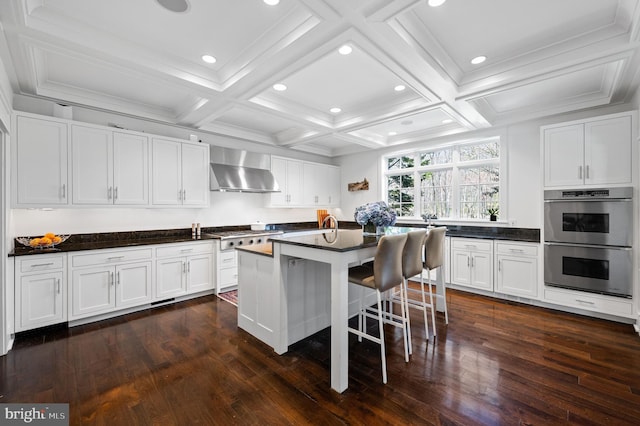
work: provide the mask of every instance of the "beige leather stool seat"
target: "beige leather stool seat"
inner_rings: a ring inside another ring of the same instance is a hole
[[[400,235],[386,235],[380,238],[373,261],[353,268],[349,268],[349,282],[361,286],[363,291],[366,287],[375,291],[377,299],[376,307],[363,306],[364,292],[361,292],[358,320],[358,329],[348,327],[349,332],[357,335],[360,341],[364,338],[379,344],[381,348],[381,355],[383,383],[387,383],[386,358],[386,353],[384,337],[384,324],[391,324],[397,327],[402,328],[405,346],[405,361],[408,362],[407,314],[403,298],[402,312],[400,316],[387,313],[382,309],[382,294],[387,291],[397,286],[403,288],[402,259],[404,246],[407,239],[406,233]],[[378,323],[378,336],[368,334],[365,326],[366,318],[376,319]],[[404,290],[400,291],[404,294]]]

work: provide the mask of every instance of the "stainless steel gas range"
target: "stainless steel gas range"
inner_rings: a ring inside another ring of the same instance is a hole
[[[216,282],[216,294],[237,288],[238,270],[236,248],[240,247],[266,243],[270,236],[283,234],[283,231],[267,230],[231,230],[233,231],[214,232],[207,235],[215,237],[214,249]]]

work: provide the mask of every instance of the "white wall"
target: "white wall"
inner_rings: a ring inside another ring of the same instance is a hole
[[[384,194],[381,188],[381,156],[400,150],[404,151],[413,149],[417,150],[475,138],[484,138],[492,136],[499,136],[506,142],[508,162],[507,177],[507,219],[516,226],[527,228],[540,228],[542,219],[542,177],[540,143],[540,126],[625,111],[638,108],[638,103],[568,113],[520,123],[443,137],[420,143],[413,143],[396,148],[389,148],[339,157],[338,161],[342,168],[342,215],[338,218],[352,220],[355,208],[364,203],[383,199]],[[369,181],[370,190],[366,191],[347,192],[347,184],[351,182],[362,181],[365,177]]]

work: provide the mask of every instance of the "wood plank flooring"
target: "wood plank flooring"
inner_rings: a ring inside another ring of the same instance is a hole
[[[211,296],[70,329],[56,328],[19,335],[13,350],[0,359],[0,403],[18,402],[25,403],[65,402],[70,404],[70,424],[121,425],[338,425],[415,424],[454,425],[640,425],[640,339],[631,326],[448,290],[450,325],[438,318],[438,338],[425,343],[420,312],[412,310],[414,352],[409,363],[404,363],[401,332],[393,327],[387,328],[388,385],[382,385],[378,345],[350,336],[350,363],[349,388],[343,395],[330,390],[330,333],[327,329],[295,345],[282,357],[237,327],[236,306]]]

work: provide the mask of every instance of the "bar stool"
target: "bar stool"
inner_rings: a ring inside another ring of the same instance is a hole
[[[403,277],[404,297],[398,298],[398,294],[394,294],[393,301],[396,302],[404,300],[405,305],[405,309],[407,313],[407,330],[409,353],[412,354],[411,333],[411,328],[409,312],[408,279],[422,273],[423,269],[423,248],[427,234],[425,229],[420,230],[412,231],[407,233],[407,241],[404,246],[402,266],[403,272]],[[426,310],[424,310],[424,320],[426,325],[427,319]]]
[[[382,308],[382,293],[397,286],[403,287],[402,261],[403,255],[403,250],[407,237],[406,233],[398,235],[386,235],[380,238],[373,261],[353,268],[349,268],[348,282],[362,286],[362,291],[366,288],[375,289],[377,298],[377,308],[362,306],[363,292],[361,292],[358,320],[358,329],[348,327],[349,332],[357,335],[360,342],[363,337],[380,345],[381,349],[381,356],[383,383],[387,384],[386,355],[383,324],[387,323],[403,329],[405,361],[409,361],[408,354],[407,321],[408,313],[405,309],[406,304],[403,296],[401,316],[386,313]],[[378,320],[379,337],[366,333],[365,318],[373,318]],[[404,295],[404,290],[400,291]]]
[[[431,309],[431,318],[434,338],[436,335],[435,310],[435,305],[433,300],[432,285],[429,272],[434,269],[441,267],[443,263],[444,253],[444,241],[446,226],[434,228],[429,230],[424,241],[424,261],[421,254],[421,259],[420,270],[408,277],[420,274],[420,290],[407,288],[407,294],[412,293],[419,293],[420,300],[418,300],[407,297],[407,306],[413,308],[423,311],[425,330],[425,339],[429,340],[427,313],[427,309]],[[429,291],[429,303],[426,302],[424,275],[424,269],[426,269],[428,276],[427,283]],[[446,323],[448,324],[448,315],[446,305],[446,291],[443,285],[444,306]]]

